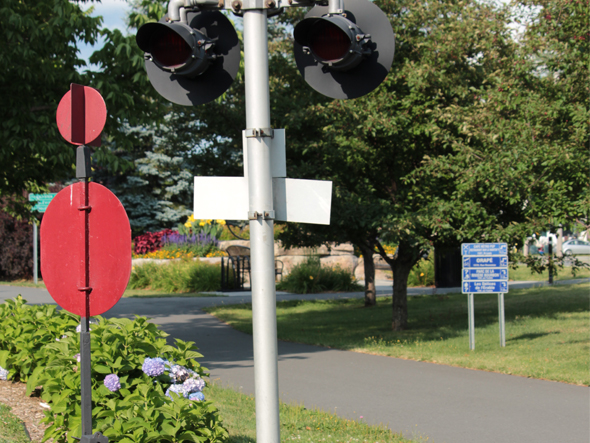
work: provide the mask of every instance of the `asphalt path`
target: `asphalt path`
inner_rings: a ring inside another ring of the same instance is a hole
[[[308,408],[317,407],[350,419],[362,419],[371,424],[384,424],[408,437],[422,437],[436,443],[521,443],[526,442],[545,443],[588,443],[590,439],[590,388],[548,381],[357,353],[287,342],[279,342],[279,390],[283,401],[301,403]],[[199,362],[210,370],[211,379],[249,394],[254,394],[253,352],[251,336],[238,332],[202,311],[203,307],[224,303],[250,302],[250,295],[235,295],[231,297],[177,298],[125,298],[104,315],[108,317],[132,317],[138,315],[150,317],[173,337],[194,341],[204,356]],[[14,297],[20,293],[31,303],[53,303],[46,289],[0,286],[0,300]],[[362,297],[359,293],[348,294],[296,295],[278,294],[276,299],[309,298]]]

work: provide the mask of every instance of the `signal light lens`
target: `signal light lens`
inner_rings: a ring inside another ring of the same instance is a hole
[[[151,42],[151,47],[149,51],[153,57],[159,64],[168,68],[176,68],[184,65],[190,58],[192,54],[191,46],[178,34],[169,28],[163,26],[158,28],[158,32],[154,33]]]
[[[348,52],[351,46],[351,42],[349,37],[341,28],[326,20],[318,20],[313,28],[309,37],[309,46],[312,52],[323,61],[330,62],[341,60]]]

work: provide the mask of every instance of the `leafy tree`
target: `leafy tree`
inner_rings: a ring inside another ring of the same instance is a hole
[[[373,94],[353,101],[333,102],[304,110],[323,132],[315,142],[299,145],[310,174],[333,178],[336,188],[332,227],[356,243],[378,251],[394,272],[392,329],[407,327],[407,278],[411,268],[430,245],[441,247],[467,241],[506,241],[518,247],[532,230],[587,217],[588,205],[587,71],[581,54],[587,53],[587,11],[581,4],[566,2],[547,2],[519,42],[509,37],[509,11],[477,3],[442,1],[419,4],[385,1],[379,5],[390,14],[397,40],[395,63],[385,83]],[[382,247],[384,241],[398,244],[397,256],[389,258]],[[300,226],[293,238],[298,241],[316,227]]]
[[[427,159],[453,155],[453,141],[463,138],[457,123],[444,121],[439,116],[440,112],[454,105],[462,108],[471,106],[475,100],[471,89],[481,87],[489,74],[497,69],[498,59],[510,51],[504,13],[490,6],[477,3],[442,1],[418,4],[396,1],[381,2],[379,6],[389,14],[396,36],[396,53],[393,66],[387,78],[377,91],[359,99],[341,102],[335,101],[305,110],[323,132],[315,141],[301,148],[307,164],[318,165],[312,174],[333,179],[336,186],[332,228],[340,231],[364,251],[377,251],[391,267],[394,275],[392,324],[393,330],[407,327],[407,279],[412,267],[433,244],[475,237],[475,229],[460,236],[448,222],[452,213],[455,226],[463,226],[475,210],[470,204],[461,205],[450,198],[454,181],[451,176],[427,193],[423,191],[422,170]],[[383,246],[385,242],[399,245],[394,258],[387,255]],[[448,226],[443,230],[433,228],[437,221]],[[299,226],[303,231],[311,228]]]
[[[0,152],[0,197],[11,196],[9,210],[23,215],[28,213],[28,205],[22,191],[39,192],[46,190],[47,183],[73,176],[74,150],[59,134],[55,122],[55,114],[59,101],[73,82],[91,86],[100,90],[106,102],[108,113],[104,131],[105,139],[118,142],[120,146],[131,146],[134,142],[122,129],[124,124],[135,125],[149,117],[153,122],[161,118],[160,110],[143,71],[143,55],[134,43],[134,36],[123,36],[119,30],[102,29],[102,19],[92,17],[80,8],[87,1],[43,0],[32,4],[16,0],[5,0],[0,7],[0,43],[3,48],[0,59],[4,67],[0,75],[0,95],[3,99],[0,114],[0,132],[3,142]],[[91,62],[98,64],[99,70],[82,72],[86,63],[78,57],[78,42],[94,44],[100,35],[106,39],[106,45],[91,57]],[[118,159],[106,145],[94,152],[94,159],[108,165],[114,170],[121,170],[128,165]]]

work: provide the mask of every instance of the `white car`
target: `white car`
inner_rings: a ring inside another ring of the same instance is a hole
[[[563,243],[562,247],[563,255],[590,254],[590,242],[585,241],[581,240],[573,239],[574,240],[569,240]]]

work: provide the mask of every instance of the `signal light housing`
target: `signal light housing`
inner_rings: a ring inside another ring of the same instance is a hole
[[[220,11],[186,12],[186,22],[178,21],[170,22],[167,15],[157,23],[149,23],[142,26],[138,31],[136,38],[137,44],[145,53],[145,65],[150,81],[158,93],[168,100],[181,105],[194,106],[210,102],[223,94],[230,86],[238,72],[240,60],[240,47],[237,35],[230,21]]]
[[[387,75],[393,61],[395,46],[395,38],[388,18],[378,7],[368,0],[346,0],[344,14],[331,14],[327,6],[316,6],[309,11],[301,22],[297,24],[294,30],[294,53],[297,66],[305,80],[312,88],[326,96],[338,99],[355,98],[367,94],[379,86]]]
[[[370,55],[371,51],[367,46],[370,41],[370,35],[364,34],[357,25],[341,15],[328,15],[323,17],[315,17],[302,20],[294,29],[294,39],[305,51],[309,51],[318,62],[334,70],[345,71],[356,67],[362,60],[364,56]]]
[[[182,22],[171,23],[149,23],[141,27],[138,32],[136,38],[138,45],[158,67],[172,73],[177,73],[189,77],[195,77],[205,72],[216,56],[212,51],[215,43],[198,30],[194,30]]]

